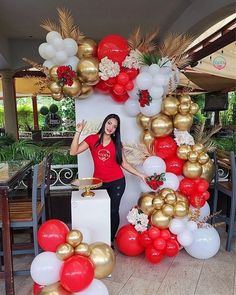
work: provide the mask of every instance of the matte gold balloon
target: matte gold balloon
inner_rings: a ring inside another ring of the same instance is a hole
[[[171,193],[167,194],[164,200],[166,201],[164,202],[171,205],[174,204],[176,202],[176,198],[175,193]]]
[[[60,283],[58,282],[53,284],[52,284],[44,287],[39,293],[39,295],[69,295],[72,293],[67,291],[60,285]]]
[[[188,160],[193,163],[194,162],[196,162],[198,158],[198,153],[193,151],[190,151],[188,155]]]
[[[177,200],[177,202],[181,201],[179,202],[186,202],[184,203],[189,204],[188,198],[184,195],[179,192],[176,191],[175,193]]]
[[[52,93],[51,96],[53,99],[58,101],[62,100],[63,96],[62,93]]]
[[[51,82],[48,87],[49,88],[51,92],[56,94],[61,93],[62,89],[62,88],[58,83],[54,81],[55,82]]]
[[[141,135],[141,143],[144,143],[148,149],[148,150],[152,150],[152,146],[153,144],[154,138],[149,131],[150,130],[144,130],[142,134]]]
[[[174,216],[177,217],[183,217],[187,215],[188,213],[188,209],[189,211],[188,207],[185,202],[176,202],[175,206],[174,207]]]
[[[161,229],[164,229],[169,227],[169,224],[171,220],[171,217],[169,216],[164,215],[162,211],[160,210],[159,210],[155,212],[151,215],[151,223]]]
[[[183,174],[185,177],[193,179],[201,176],[202,172],[202,166],[197,162],[193,163],[189,161],[188,161],[184,164],[183,169]]]
[[[186,102],[191,103],[191,97],[188,95],[181,95],[181,97],[179,99],[180,103],[185,103]]]
[[[82,84],[81,93],[78,98],[81,99],[88,98],[86,97],[90,96],[93,92],[94,91],[92,86],[86,85],[84,84],[83,86]]]
[[[207,163],[209,160],[210,159],[208,154],[204,152],[202,152],[198,157],[198,162],[203,165]]]
[[[64,244],[59,245],[56,251],[56,256],[61,260],[65,260],[72,256],[73,256],[74,252],[74,248],[69,244],[68,243],[64,243]]]
[[[181,115],[185,115],[189,113],[190,109],[190,103],[188,102],[184,102],[180,104],[178,108],[178,110]]]
[[[173,216],[174,214],[174,207],[172,205],[168,204],[164,204],[162,208],[162,211],[164,215],[169,216]]]
[[[77,254],[82,256],[86,256],[86,257],[90,255],[91,254],[91,250],[88,244],[86,243],[80,243],[74,250],[75,254]]]
[[[80,94],[81,92],[81,88],[82,88],[81,84],[79,80],[74,80],[72,85],[71,86],[67,85],[65,85],[62,87],[64,94],[70,97],[74,97]]]
[[[154,210],[153,202],[154,196],[154,194],[149,193],[145,193],[139,198],[138,203],[138,205],[143,212],[148,215],[150,215]]]
[[[175,128],[179,129],[181,131],[185,131],[190,130],[191,127],[193,123],[193,116],[190,114],[182,115],[178,113],[174,118],[173,123]]]
[[[78,50],[77,54],[79,58],[80,59],[84,57],[90,57],[95,55],[97,50],[97,45],[95,41],[91,39],[87,38],[85,38],[81,40],[79,45],[78,46]]]
[[[203,152],[204,152],[205,149],[203,144],[199,143],[197,143],[192,146],[192,150],[197,152],[199,154]]]
[[[140,126],[145,130],[148,130],[150,125],[151,118],[149,117],[144,116],[141,112],[137,117],[137,121]]]
[[[192,102],[190,108],[191,115],[192,113],[193,115],[197,113],[199,111],[199,107],[198,104]]]
[[[155,197],[153,200],[153,203],[152,203],[155,209],[159,210],[160,209],[161,209],[164,204],[164,200],[163,199],[159,197]]]
[[[89,257],[93,263],[95,267],[95,278],[100,279],[101,279],[105,278],[111,274],[115,265],[115,256],[113,251],[111,247],[104,243],[98,242],[96,243],[90,244],[90,247],[91,253]]]
[[[214,164],[212,160],[210,158],[209,160],[206,164],[202,165],[202,172],[201,177],[205,179],[210,183],[212,180],[214,176],[215,171],[214,166]]]
[[[72,246],[72,247],[76,247],[77,246],[82,242],[83,238],[83,237],[82,233],[78,230],[73,230],[69,231],[69,232],[66,237],[66,242]]]
[[[164,188],[160,190],[159,195],[161,198],[166,199],[164,198],[168,195],[166,194],[174,194],[174,190],[173,190],[169,188]]]
[[[156,137],[163,137],[161,136],[169,135],[173,130],[173,126],[172,119],[166,115],[161,113],[151,118],[151,125],[150,129],[152,134]]]
[[[55,81],[59,80],[58,79],[57,71],[59,66],[53,66],[49,71],[50,78]]]
[[[79,62],[78,66],[77,67],[77,71],[80,77],[81,79],[82,77],[83,82],[88,83],[94,82],[98,80],[99,76],[99,62],[96,58],[92,57],[87,57],[89,58],[82,58]]]
[[[170,116],[176,115],[178,111],[178,108],[179,102],[177,98],[173,96],[168,96],[164,98],[162,102],[162,112],[167,115]]]
[[[188,158],[188,154],[192,151],[191,146],[184,144],[182,145],[180,145],[177,149],[177,155],[180,159],[185,160],[189,159]]]

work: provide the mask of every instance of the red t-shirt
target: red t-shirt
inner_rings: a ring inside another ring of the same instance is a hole
[[[116,161],[116,154],[115,145],[111,138],[109,145],[104,146],[100,144],[99,146],[95,147],[95,143],[99,140],[99,135],[97,134],[92,134],[85,138],[84,140],[89,146],[90,150],[94,163],[94,177],[100,178],[103,182],[110,182],[121,178],[125,176],[124,175],[122,170],[120,166]]]

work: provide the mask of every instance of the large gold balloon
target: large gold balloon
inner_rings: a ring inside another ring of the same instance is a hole
[[[193,123],[193,116],[190,114],[182,115],[178,113],[174,118],[173,123],[174,123],[174,127],[182,131],[185,131],[190,130],[191,127]]]
[[[52,93],[57,93],[55,94],[61,93],[62,89],[62,88],[58,83],[54,81],[55,82],[51,82],[48,87]]]
[[[169,135],[173,130],[173,124],[171,118],[164,114],[161,114],[161,113],[151,118],[151,127],[150,129],[152,134],[157,137],[161,137],[167,135]]]
[[[152,150],[152,146],[153,144],[154,138],[149,131],[150,130],[144,130],[142,134],[141,135],[141,143],[144,143],[146,146],[150,151]]]
[[[200,154],[200,153],[204,152],[205,149],[203,144],[199,143],[197,143],[192,146],[192,150]]]
[[[164,200],[163,199],[159,197],[155,197],[153,200],[153,204],[154,208],[158,210],[161,209],[164,204]]]
[[[175,193],[170,193],[166,195],[165,199],[165,203],[172,205],[173,204],[176,202],[176,197]]]
[[[199,111],[199,107],[198,104],[192,102],[190,108],[191,115],[192,113],[193,115],[197,113]]]
[[[214,176],[215,171],[214,166],[214,164],[212,160],[210,158],[209,160],[206,164],[202,165],[202,172],[201,177],[205,179],[210,183],[212,180]]]
[[[77,71],[81,79],[86,83],[91,83],[97,81],[99,77],[99,63],[97,59],[93,57],[89,57],[87,58],[82,58],[79,62],[77,69]]]
[[[190,109],[190,103],[188,102],[184,102],[180,104],[178,108],[178,110],[181,115],[185,115],[189,113]]]
[[[92,94],[94,90],[93,91],[93,87],[85,84],[83,85],[82,86],[81,93],[79,97],[79,99],[83,99],[86,98]]]
[[[93,263],[95,267],[95,278],[100,279],[106,278],[107,276],[111,274],[115,265],[115,256],[113,251],[111,247],[104,243],[98,242],[96,243],[90,244],[90,247],[91,253],[89,257]]]
[[[76,247],[82,242],[83,238],[83,237],[82,233],[78,230],[73,230],[69,231],[69,232],[66,237],[66,242],[72,246],[72,247]]]
[[[139,208],[145,213],[145,214],[150,215],[154,210],[153,200],[155,195],[151,193],[145,193],[139,198],[138,203]]]
[[[95,55],[97,50],[97,45],[95,41],[91,39],[87,38],[85,38],[81,40],[79,45],[78,46],[78,50],[77,54],[79,58],[80,59],[84,57],[90,57]]]
[[[164,215],[169,216],[173,216],[174,214],[174,207],[172,205],[168,204],[164,204],[162,208],[162,211]]]
[[[78,80],[74,80],[72,85],[71,86],[67,85],[65,85],[63,86],[63,90],[64,94],[70,97],[74,97],[80,94],[81,92],[81,86],[82,88],[80,81]]]
[[[58,101],[62,100],[63,96],[62,93],[52,93],[51,96],[53,99]]]
[[[209,160],[210,159],[208,154],[204,152],[202,152],[198,157],[198,162],[203,165],[207,163]]]
[[[179,102],[177,98],[173,96],[168,96],[164,98],[162,102],[162,112],[167,115],[170,116],[176,115],[178,111],[178,108]]]
[[[40,292],[39,295],[69,295],[72,293],[67,291],[60,285],[60,283],[58,282],[53,284],[52,284],[44,287]]]
[[[179,202],[181,201],[177,202],[176,203],[174,207],[174,216],[179,217],[183,217],[187,215],[188,213],[189,208],[185,202]]]
[[[185,160],[189,159],[188,158],[189,153],[192,151],[191,146],[184,144],[182,145],[180,145],[177,149],[177,155],[180,159]]]
[[[185,177],[193,179],[201,176],[202,172],[202,166],[197,162],[193,163],[189,161],[188,161],[184,164],[183,169],[183,174]]]
[[[83,256],[89,256],[91,252],[91,250],[88,244],[86,243],[80,243],[74,250],[76,255],[77,254]]]
[[[145,130],[148,130],[150,125],[151,118],[149,117],[144,116],[141,112],[137,117],[137,121],[140,126]]]
[[[57,81],[58,79],[57,71],[59,66],[53,66],[49,71],[50,78],[54,81]]]
[[[56,251],[56,256],[61,260],[65,260],[72,256],[74,253],[74,249],[71,245],[67,243],[62,243],[64,244],[59,245]]]
[[[151,223],[161,229],[164,229],[169,227],[169,224],[171,220],[171,217],[169,216],[164,215],[162,211],[160,210],[159,210],[155,212],[151,215]]]

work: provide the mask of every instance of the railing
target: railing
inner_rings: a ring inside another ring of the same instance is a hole
[[[57,138],[73,138],[75,132],[73,131],[41,131],[41,133],[42,139]]]
[[[76,164],[69,164],[65,165],[52,165],[51,168],[51,173],[50,180],[51,178],[50,190],[69,189],[71,188],[70,184],[73,179],[78,178],[78,165]]]
[[[32,132],[23,131],[19,131],[19,138],[22,139],[31,139],[32,141]]]

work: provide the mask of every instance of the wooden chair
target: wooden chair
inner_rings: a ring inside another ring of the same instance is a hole
[[[218,198],[218,192],[222,192],[227,198],[228,213],[225,219],[227,227],[227,233],[226,250],[230,252],[231,248],[232,240],[235,233],[234,225],[235,227],[236,204],[236,161],[234,152],[228,152],[221,150],[217,150],[214,154],[215,170],[216,171],[214,181],[214,190],[213,209],[213,213],[217,212]],[[218,171],[220,169],[225,169],[229,171],[229,176],[227,180],[221,181],[219,180]]]

